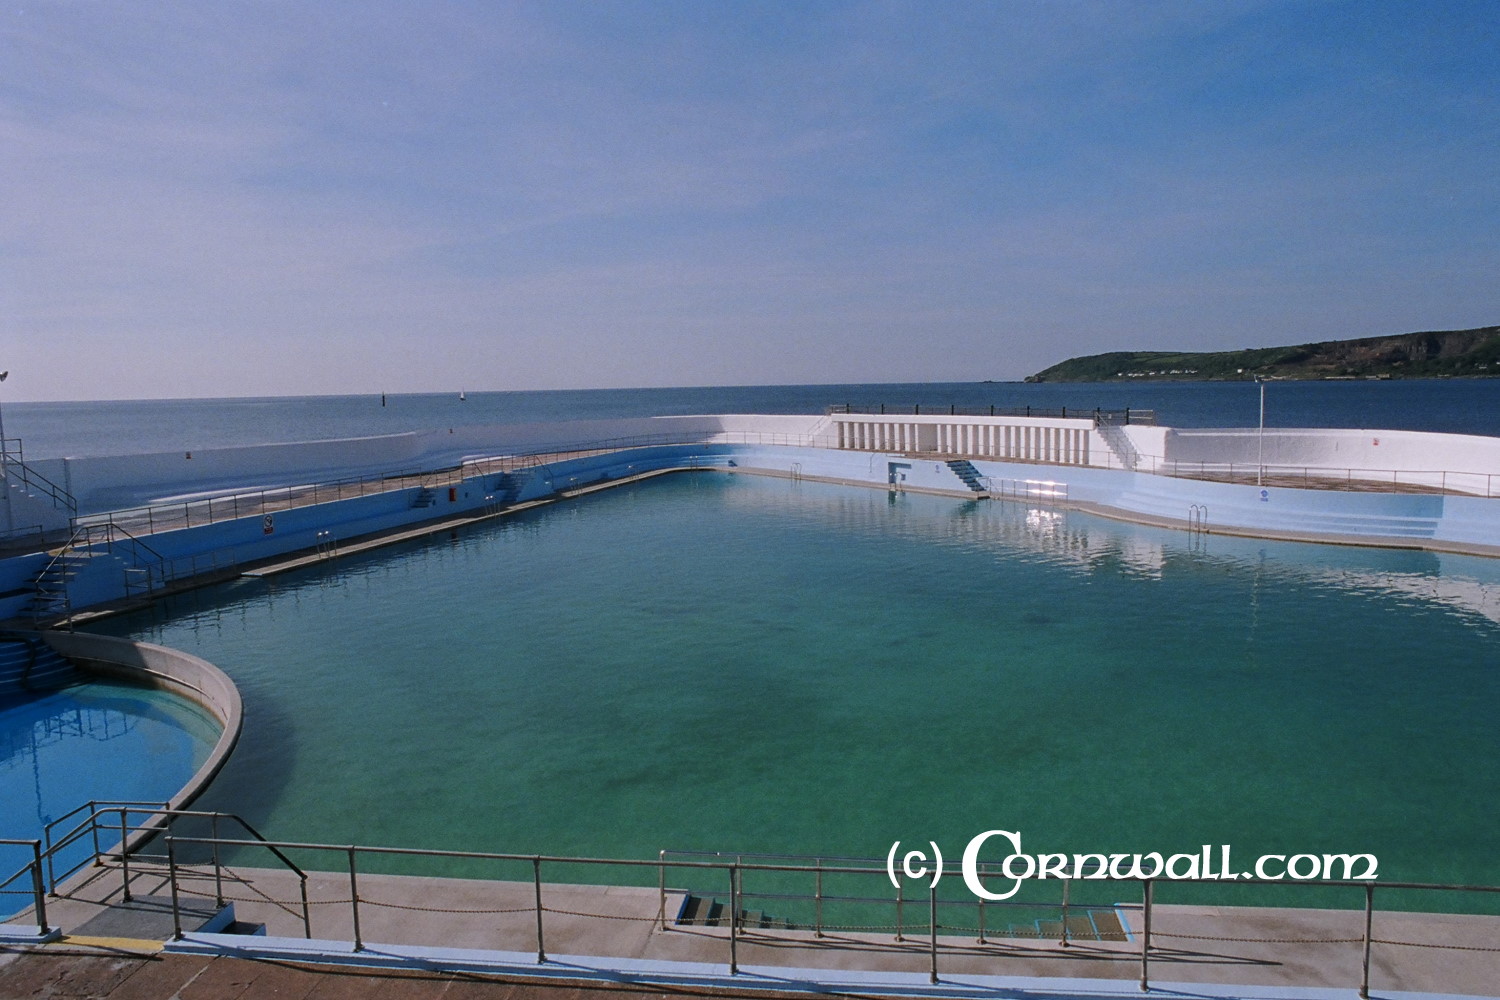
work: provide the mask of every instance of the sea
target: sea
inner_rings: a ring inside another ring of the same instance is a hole
[[[0,398],[0,423],[6,436],[21,439],[25,459],[116,455],[368,436],[462,426],[715,413],[816,414],[834,405],[905,407],[1127,409],[1154,411],[1158,423],[1178,427],[1255,427],[1261,419],[1261,388],[1254,382],[1143,381],[1127,383],[1028,383],[1016,382],[787,385],[435,393],[6,403]],[[1500,436],[1500,378],[1420,380],[1290,381],[1265,384],[1264,420],[1267,427],[1344,427]]]

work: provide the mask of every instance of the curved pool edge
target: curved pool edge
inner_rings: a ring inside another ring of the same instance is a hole
[[[154,644],[89,633],[47,631],[40,634],[53,649],[87,673],[117,677],[163,689],[195,703],[222,725],[220,735],[208,756],[191,778],[165,803],[168,810],[185,809],[205,790],[223,767],[238,742],[243,726],[243,704],[235,683],[214,664],[186,652]],[[157,813],[141,824],[126,846],[131,851],[165,825],[167,817]]]

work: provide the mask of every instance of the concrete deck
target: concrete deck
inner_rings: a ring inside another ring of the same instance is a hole
[[[542,940],[547,961],[538,962],[538,924],[533,883],[365,874],[359,878],[361,950],[355,950],[348,873],[309,873],[310,940],[306,932],[296,877],[290,871],[242,868],[227,872],[223,893],[240,924],[264,924],[266,936],[191,932],[165,949],[172,953],[233,956],[283,964],[353,966],[341,975],[371,977],[371,970],[634,983],[684,991],[756,990],[904,995],[942,995],[1027,997],[1140,996],[1140,909],[1121,910],[1135,941],[1058,943],[1033,939],[993,939],[981,946],[971,934],[939,932],[936,986],[930,982],[932,955],[925,923],[898,942],[889,932],[814,935],[809,931],[745,929],[737,942],[738,975],[731,975],[728,929],[658,924],[660,897],[654,888],[543,884]],[[1349,911],[1159,905],[1153,911],[1149,975],[1153,990],[1201,997],[1354,997],[1362,979],[1363,912]],[[1371,971],[1373,996],[1496,996],[1500,981],[1500,917],[1376,912]],[[33,956],[86,950],[153,956],[172,935],[169,885],[160,866],[131,863],[132,905],[123,901],[124,875],[114,864],[85,870],[48,904],[48,922],[64,929],[62,940],[28,949]],[[191,909],[190,929],[216,913],[212,873],[198,869],[182,881],[181,905]],[[434,984],[461,980],[420,978],[381,986],[382,996],[433,995]],[[675,915],[681,895],[668,893],[667,914]],[[31,995],[7,992],[0,968],[0,996]],[[152,996],[132,988],[119,996]],[[209,966],[184,965],[197,976]]]
[[[370,535],[338,543],[336,548],[323,552],[304,552],[260,563],[241,572],[242,577],[266,577],[350,555],[505,517],[567,499],[672,473],[704,470],[698,467],[668,467],[595,483],[572,489],[562,490],[545,498],[517,503],[492,512],[458,514],[442,517],[405,528]]]

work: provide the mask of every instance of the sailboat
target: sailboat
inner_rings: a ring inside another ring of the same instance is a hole
[[[462,389],[459,396],[459,400],[462,402],[466,402],[466,394]]]

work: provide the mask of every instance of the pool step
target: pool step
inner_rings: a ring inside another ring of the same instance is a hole
[[[530,477],[530,472],[512,472],[500,474],[495,484],[496,501],[500,507],[508,507],[515,503],[523,486]]]
[[[79,680],[78,669],[54,650],[37,634],[20,632],[0,632],[0,696],[58,688]]]
[[[1091,908],[1080,912],[1073,910],[1067,917],[1068,941],[1126,941],[1128,936],[1115,911],[1108,908]],[[686,894],[674,923],[680,926],[728,927],[730,910],[727,905],[714,897]],[[1063,921],[1059,919],[1038,919],[1030,922],[1004,924],[987,931],[987,939],[1016,938],[1059,941],[1063,935]],[[750,929],[812,930],[812,927],[769,915],[760,910],[740,910],[740,928]]]
[[[45,619],[65,615],[70,611],[68,592],[69,585],[80,573],[92,557],[85,551],[65,549],[47,564],[32,582],[33,593],[26,610],[33,620],[39,622]]]
[[[968,460],[947,460],[946,465],[963,481],[970,490],[981,493],[985,492],[986,488],[978,471]]]
[[[1067,917],[1068,941],[1124,941],[1129,939],[1114,909],[1090,909],[1082,913],[1073,912]],[[1062,919],[1039,919],[1029,923],[1009,924],[1002,929],[991,933],[987,936],[1001,938],[1007,937],[1058,941],[1062,939],[1063,923]]]
[[[728,927],[730,910],[725,904],[715,898],[690,894],[685,897],[675,921],[676,925],[689,926]],[[786,930],[807,929],[784,919],[768,915],[760,910],[741,910],[739,924],[740,928],[755,929],[781,929]]]

